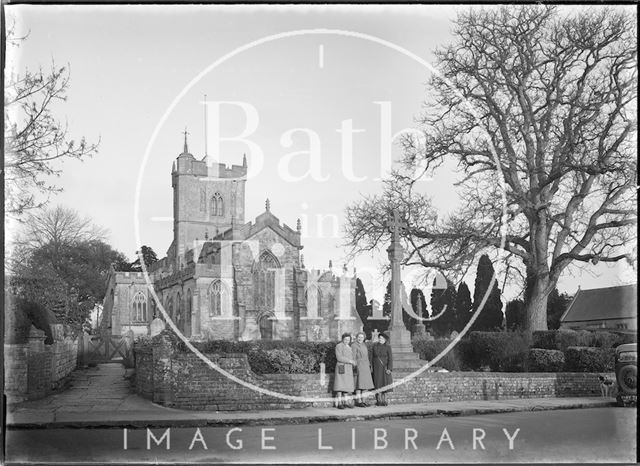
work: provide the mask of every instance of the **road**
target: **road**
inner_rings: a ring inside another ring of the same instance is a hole
[[[512,413],[476,416],[376,421],[361,421],[294,425],[229,427],[152,429],[149,434],[145,429],[63,429],[7,430],[6,462],[159,462],[249,462],[272,463],[301,462],[327,463],[480,462],[610,462],[623,463],[636,462],[636,410],[631,408],[593,408],[585,409]]]

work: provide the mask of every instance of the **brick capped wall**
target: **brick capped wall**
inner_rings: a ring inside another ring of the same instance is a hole
[[[9,397],[10,401],[17,401],[40,398],[64,385],[69,374],[75,369],[77,361],[77,340],[67,333],[61,324],[51,325],[54,343],[50,345],[44,345],[45,333],[32,327],[29,337],[29,343],[20,345],[4,344],[5,356],[5,391]]]
[[[331,402],[296,402],[266,395],[244,386],[217,372],[192,353],[174,352],[169,342],[165,341],[152,347],[136,348],[136,392],[163,405],[183,409],[233,411],[290,408],[312,406],[330,406]],[[393,389],[388,395],[388,400],[393,403],[420,403],[441,401],[482,400],[570,396],[600,396],[599,374],[583,373],[506,373],[462,372],[440,373],[426,372]],[[285,394],[313,398],[325,398],[332,396],[333,374],[327,374],[322,384],[320,374],[255,374],[250,368],[245,354],[206,355],[221,368],[242,380],[265,389]],[[408,374],[394,373],[396,380]],[[608,374],[611,379],[615,374]]]

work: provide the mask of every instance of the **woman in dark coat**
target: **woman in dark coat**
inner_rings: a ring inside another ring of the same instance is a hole
[[[387,333],[381,333],[378,338],[378,342],[373,344],[372,346],[370,359],[373,367],[373,380],[375,388],[378,389],[389,385],[393,382],[391,373],[393,366],[392,353],[391,348],[388,342],[389,338]],[[381,406],[387,406],[386,396],[386,392],[393,390],[390,388],[381,393],[376,394],[376,405]]]
[[[336,345],[335,352],[337,361],[335,370],[334,385],[333,389],[337,395],[337,408],[342,409],[346,407],[353,408],[351,404],[346,402],[346,395],[353,393],[354,389],[354,383],[353,366],[356,365],[350,345],[351,337],[349,333],[342,334],[342,341]],[[341,397],[344,393],[345,398]]]

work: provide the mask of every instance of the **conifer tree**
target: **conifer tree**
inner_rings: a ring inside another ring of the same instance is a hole
[[[483,307],[472,328],[473,330],[488,331],[501,330],[503,319],[501,295],[496,279],[494,280],[493,286],[489,295]],[[489,256],[485,254],[480,257],[478,264],[475,282],[473,308],[473,312],[477,311],[489,287],[489,285],[494,274],[494,269]]]
[[[471,298],[470,291],[466,283],[462,281],[459,286],[456,294],[455,309],[456,322],[454,327],[457,332],[461,332],[464,327],[466,326],[472,315],[472,310],[473,304]]]

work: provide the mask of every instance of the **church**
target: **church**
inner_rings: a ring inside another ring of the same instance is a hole
[[[173,239],[165,257],[150,266],[148,271],[155,291],[167,314],[186,337],[198,339],[254,340],[261,339],[316,341],[338,340],[342,332],[356,332],[362,329],[362,322],[355,308],[356,278],[343,267],[341,274],[336,274],[331,266],[329,270],[307,269],[303,263],[300,219],[294,229],[275,217],[267,198],[264,210],[254,221],[245,222],[245,187],[247,179],[247,162],[244,156],[241,165],[213,164],[206,156],[199,160],[189,152],[185,133],[184,149],[173,163],[171,175],[173,194]],[[122,334],[130,330],[137,334],[148,334],[151,320],[163,317],[142,273],[112,271],[109,275],[100,327],[114,334]]]

